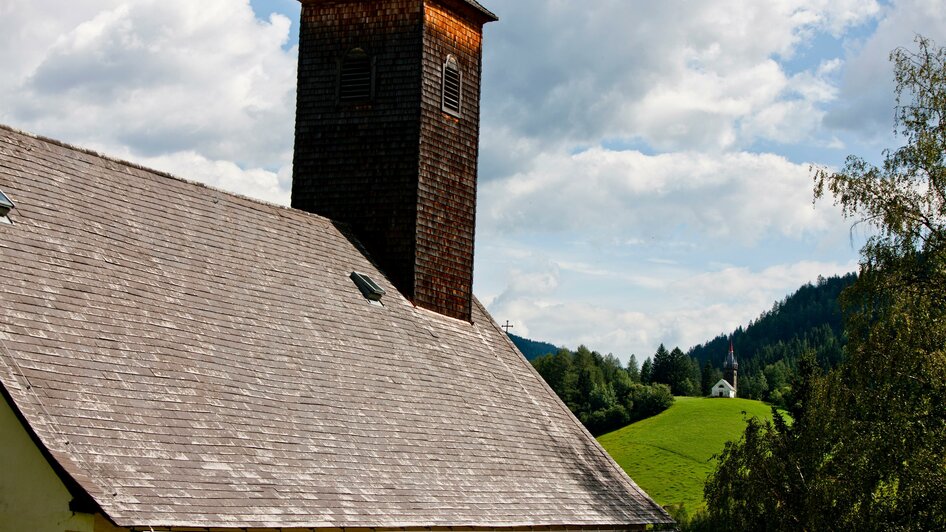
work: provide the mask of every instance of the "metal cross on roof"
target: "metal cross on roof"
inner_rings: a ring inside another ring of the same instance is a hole
[[[503,325],[501,325],[501,329],[502,327],[508,335],[509,332],[509,329],[514,328],[514,325],[510,324],[509,320],[506,320],[506,323]]]

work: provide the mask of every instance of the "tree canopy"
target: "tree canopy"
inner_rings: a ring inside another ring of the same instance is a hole
[[[871,235],[862,249],[859,277],[841,296],[847,339],[844,361],[826,376],[820,376],[811,356],[789,403],[794,420],[791,424],[779,416],[770,424],[751,422],[742,440],[729,446],[720,457],[718,470],[705,487],[708,513],[699,528],[778,530],[946,530],[946,284],[946,48],[938,48],[929,40],[918,36],[916,50],[898,49],[891,54],[895,72],[897,101],[896,126],[905,146],[885,153],[883,166],[875,167],[859,157],[850,156],[841,172],[819,169],[815,173],[815,197],[831,194],[846,216],[870,227]]]
[[[656,414],[668,408],[673,402],[670,388],[662,384],[642,384],[636,371],[636,357],[625,369],[615,355],[602,355],[581,345],[575,352],[562,348],[556,353],[542,356],[533,360],[532,364],[556,393],[592,434],[599,435],[622,427],[630,423]]]

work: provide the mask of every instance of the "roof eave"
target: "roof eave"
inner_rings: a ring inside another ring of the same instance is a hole
[[[28,434],[33,443],[73,498],[69,504],[69,510],[73,512],[92,514],[100,514],[114,524],[113,520],[103,509],[95,498],[74,475],[70,474],[68,467],[62,463],[49,449],[35,431],[30,423],[23,414],[19,406],[2,382],[0,382],[0,395],[7,403],[20,424]]]
[[[475,0],[462,0],[463,3],[473,8],[478,14],[482,24],[499,21],[499,17],[497,15],[486,8],[481,4]]]

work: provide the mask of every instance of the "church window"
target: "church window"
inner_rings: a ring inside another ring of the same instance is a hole
[[[371,59],[362,48],[353,48],[345,57],[340,64],[338,98],[341,103],[357,104],[370,102],[373,94],[373,71]]]
[[[461,115],[462,97],[462,78],[458,61],[453,55],[449,55],[446,60],[443,66],[442,107],[445,112],[458,117]]]

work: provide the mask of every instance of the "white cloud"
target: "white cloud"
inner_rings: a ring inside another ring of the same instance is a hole
[[[501,125],[511,131],[514,138],[537,138],[553,144],[596,145],[603,139],[629,139],[663,151],[739,149],[758,140],[793,141],[811,136],[821,122],[823,103],[835,96],[823,79],[817,91],[804,90],[807,79],[786,74],[779,60],[793,56],[816,32],[836,33],[877,16],[880,7],[874,0],[788,0],[764,2],[745,0],[638,2],[619,0],[588,2],[553,2],[517,0],[496,5],[504,23],[517,29],[500,33],[488,26],[484,130],[493,135]],[[486,161],[502,161],[506,143],[485,143]],[[491,168],[488,176],[508,174],[523,168],[512,166],[507,173]],[[807,74],[813,79],[827,74],[817,71]],[[779,121],[766,128],[758,125],[773,120]]]
[[[694,238],[738,240],[749,246],[768,234],[798,237],[835,228],[841,220],[836,210],[827,206],[815,210],[811,202],[811,177],[808,165],[797,165],[773,154],[730,153],[726,154],[674,153],[649,156],[635,151],[611,151],[596,148],[574,155],[542,155],[537,158],[532,169],[505,179],[486,182],[481,187],[480,225],[485,234],[547,232],[592,235],[596,238],[622,241],[667,239],[681,232]]]
[[[863,42],[855,44],[851,52],[852,57],[846,62],[839,94],[839,105],[826,116],[825,124],[830,127],[850,131],[868,139],[880,137],[882,143],[887,143],[893,127],[894,111],[894,87],[892,66],[888,59],[890,52],[899,47],[913,48],[913,39],[917,34],[933,39],[941,46],[946,45],[946,13],[942,0],[895,0],[886,6],[884,15],[878,24],[877,30]]]
[[[748,319],[814,275],[832,273],[836,263],[826,259],[808,266],[769,266],[800,262],[778,252],[750,267],[706,266],[729,258],[703,255],[710,246],[740,244],[750,253],[772,253],[768,240],[799,242],[808,234],[832,245],[846,237],[828,238],[840,227],[833,209],[811,209],[809,169],[781,156],[746,152],[758,143],[812,142],[814,136],[838,146],[850,139],[820,133],[822,123],[861,128],[864,119],[878,113],[871,86],[890,100],[890,89],[876,82],[890,48],[909,42],[914,30],[933,36],[946,34],[938,0],[897,0],[853,64],[831,56],[808,70],[788,72],[785,61],[809,49],[814,34],[839,35],[879,14],[875,0],[716,0],[708,2],[489,0],[503,21],[487,26],[478,251],[482,257],[485,242],[506,242],[509,262],[477,269],[488,273],[489,303],[497,318],[517,321],[517,331],[572,345],[582,341],[597,349],[649,354],[660,341],[685,346]],[[288,202],[295,95],[295,49],[285,50],[290,22],[281,15],[258,21],[247,0],[42,0],[0,0],[0,122],[91,148],[232,191],[280,203]],[[618,252],[601,261],[594,246],[641,254],[639,264],[622,264]],[[594,291],[611,282],[627,292],[625,305]],[[720,299],[713,287],[741,291],[740,299]],[[839,101],[851,101],[847,115],[827,111]],[[603,145],[640,147],[645,153],[604,149]],[[842,71],[846,81],[840,93],[835,82]],[[596,278],[596,289],[580,284]],[[537,240],[542,252],[528,251]],[[884,112],[885,132],[892,113]]]
[[[286,195],[272,191],[275,182],[285,193],[288,183],[273,180],[276,172],[290,164],[295,96],[295,50],[283,50],[291,23],[283,16],[275,15],[265,22],[256,19],[247,0],[138,0],[133,2],[78,0],[58,9],[50,2],[6,0],[0,20],[0,61],[5,73],[0,85],[0,121],[20,128],[139,161],[160,160],[181,176],[223,182],[234,176],[245,183],[228,187],[278,200]],[[209,165],[222,173],[215,177],[207,173]]]

